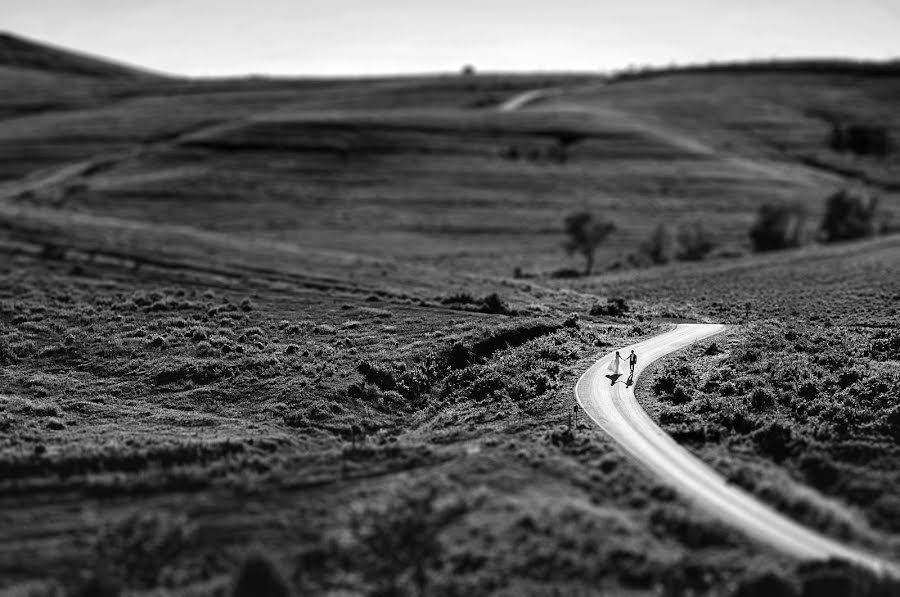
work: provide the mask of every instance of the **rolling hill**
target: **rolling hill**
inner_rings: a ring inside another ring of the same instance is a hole
[[[736,326],[719,348],[699,347],[691,362],[657,370],[684,387],[693,376],[711,380],[681,404],[655,385],[638,388],[662,423],[706,460],[771,503],[845,540],[897,558],[896,501],[878,496],[880,479],[893,479],[892,416],[841,407],[842,392],[864,392],[863,376],[842,379],[833,365],[838,341],[862,365],[876,400],[886,401],[897,374],[887,334],[896,319],[900,257],[896,235],[752,255],[747,233],[761,204],[775,201],[805,206],[812,237],[828,195],[845,186],[879,194],[885,217],[899,212],[897,153],[875,156],[837,150],[828,143],[835,124],[879,127],[900,139],[896,100],[900,76],[889,66],[764,63],[613,78],[592,74],[496,74],[375,78],[190,79],[163,77],[5,35],[0,40],[0,554],[0,587],[90,594],[103,582],[123,590],[199,595],[224,593],[251,543],[290,571],[290,584],[303,593],[414,593],[423,581],[432,594],[650,593],[689,589],[696,594],[727,594],[765,569],[780,583],[812,593],[830,573],[847,582],[875,582],[828,566],[795,563],[745,540],[657,482],[572,411],[572,385],[597,355],[654,335],[677,319],[719,321]],[[641,246],[660,224],[701,222],[717,247],[705,261],[645,266]],[[615,220],[618,229],[599,252],[594,276],[572,275],[580,262],[562,252],[562,218],[585,209]],[[801,353],[803,380],[762,369],[779,360],[763,343],[771,329],[786,338],[777,348]],[[512,112],[497,108],[520,92],[553,88]],[[804,450],[839,462],[824,475]],[[813,388],[795,409],[790,385]],[[776,431],[789,421],[798,430],[791,443]],[[877,447],[885,457],[867,470],[864,457]],[[734,380],[710,375],[724,361]],[[861,429],[878,432],[871,445],[860,441]],[[760,399],[747,379],[766,388]]]

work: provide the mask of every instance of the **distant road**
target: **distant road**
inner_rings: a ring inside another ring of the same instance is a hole
[[[531,90],[518,94],[509,99],[498,106],[499,111],[504,112],[515,111],[533,102],[543,98],[559,94],[561,90],[557,88],[544,88]]]
[[[765,505],[746,492],[729,483],[709,467],[678,444],[652,421],[636,400],[632,387],[625,387],[624,378],[613,386],[605,375],[614,356],[612,352],[600,359],[583,374],[575,388],[576,399],[589,416],[632,457],[707,513],[738,528],[754,539],[800,559],[817,560],[836,558],[848,560],[882,574],[900,575],[900,570],[893,564],[860,550],[842,544],[800,525]],[[722,325],[677,325],[674,330],[620,350],[624,359],[633,348],[638,357],[635,378],[653,361],[702,339],[719,333],[726,328]]]

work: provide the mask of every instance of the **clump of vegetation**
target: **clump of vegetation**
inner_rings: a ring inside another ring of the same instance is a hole
[[[800,204],[774,203],[766,203],[761,206],[758,212],[756,220],[750,231],[750,237],[755,251],[765,251],[780,250],[799,246],[803,243],[806,214],[805,208]]]
[[[172,579],[167,576],[171,566],[189,552],[194,541],[196,530],[185,518],[162,512],[150,512],[135,514],[119,522],[110,524],[99,533],[95,543],[96,560],[106,571],[99,577],[111,579],[127,587],[148,588],[170,584]]]
[[[642,245],[641,252],[649,258],[653,263],[662,264],[676,260],[697,261],[705,258],[716,248],[716,243],[702,222],[695,221],[676,225],[662,223],[657,226],[651,235]]]
[[[799,564],[796,572],[802,587],[802,597],[836,597],[848,595],[864,597],[892,597],[900,594],[900,580],[891,574],[878,575],[853,563],[833,558],[822,562],[816,561]]]
[[[455,499],[443,500],[436,486],[422,487],[408,487],[395,495],[393,500],[386,505],[370,507],[354,516],[352,529],[356,547],[355,563],[378,595],[392,595],[409,594],[426,595],[435,569],[442,563],[444,549],[440,533],[469,510],[465,502]]]
[[[615,224],[607,220],[596,218],[588,212],[578,212],[565,217],[564,227],[567,239],[564,245],[566,252],[570,255],[577,253],[582,255],[585,259],[584,275],[589,275],[593,269],[595,251],[616,229]]]
[[[561,130],[554,133],[553,136],[556,141],[556,157],[558,162],[563,164],[568,161],[571,148],[585,138],[584,134],[578,132]]]
[[[889,130],[886,126],[854,123],[850,124],[844,124],[837,122],[832,125],[828,143],[831,149],[840,152],[847,152],[862,156],[870,156],[883,157],[892,152],[894,144],[891,138]]]
[[[775,570],[768,570],[761,572],[752,572],[740,581],[732,597],[801,597],[796,582]]]
[[[837,192],[827,199],[825,212],[821,226],[823,237],[826,242],[834,242],[862,238],[873,235],[878,231],[876,218],[877,214],[878,202],[877,198],[850,191],[845,189]]]
[[[618,297],[611,297],[607,299],[606,303],[599,303],[592,306],[590,311],[590,315],[595,316],[605,316],[618,317],[624,315],[629,312],[630,306],[624,298]]]
[[[255,597],[259,596],[274,597],[290,597],[293,593],[290,586],[279,568],[269,556],[260,551],[248,555],[244,560],[236,576],[230,597]]]
[[[476,299],[470,293],[462,292],[445,297],[441,299],[441,303],[448,306],[465,310],[477,311],[485,313],[505,315],[514,315],[515,313],[497,293],[491,293],[483,297]]]
[[[871,353],[874,357],[883,359],[900,360],[900,331],[896,330],[879,330],[874,333],[871,344]]]

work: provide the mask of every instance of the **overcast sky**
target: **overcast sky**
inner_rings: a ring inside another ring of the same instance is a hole
[[[900,0],[445,0],[109,0],[0,0],[0,26],[13,33],[171,73],[195,75],[251,74],[365,74],[454,71],[467,62],[482,70],[614,69],[633,64],[661,64],[748,58],[841,56],[863,58],[900,57]]]

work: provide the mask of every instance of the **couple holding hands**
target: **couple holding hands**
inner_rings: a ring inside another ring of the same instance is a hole
[[[615,351],[615,356],[608,368],[609,374],[605,375],[611,381],[611,385],[614,385],[624,373],[624,364],[625,360],[620,355],[619,351]],[[625,384],[629,388],[633,383],[634,372],[637,361],[637,357],[633,349],[627,359],[630,369],[630,374]]]

